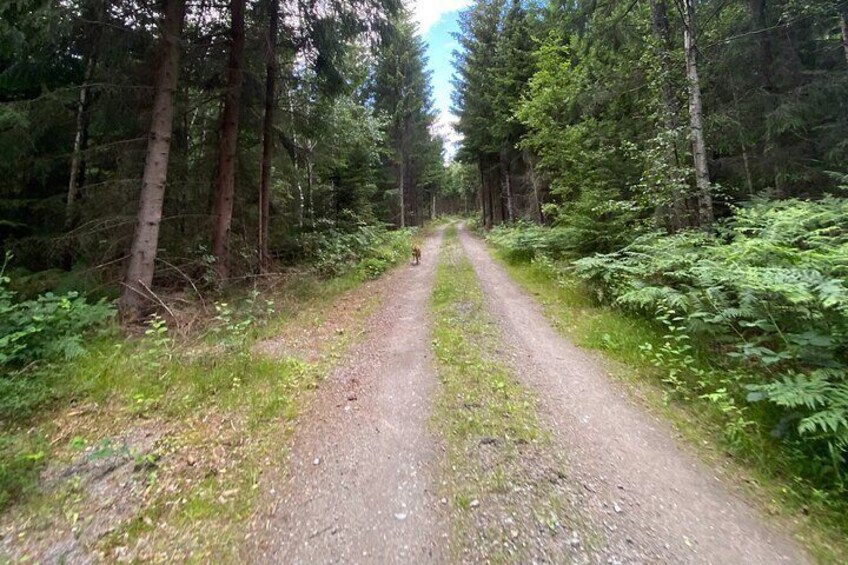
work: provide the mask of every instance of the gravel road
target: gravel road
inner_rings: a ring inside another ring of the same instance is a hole
[[[539,396],[543,418],[570,465],[570,478],[582,487],[584,511],[607,537],[609,545],[620,550],[619,562],[741,564],[807,563],[811,561],[786,534],[766,525],[751,507],[724,487],[710,470],[678,447],[668,425],[654,420],[631,402],[614,386],[601,362],[567,342],[548,322],[538,304],[519,288],[489,254],[484,244],[465,230],[460,231],[461,243],[481,282],[489,307],[501,326],[504,342],[512,345],[512,362],[517,375]]]
[[[389,276],[380,286],[386,296],[382,308],[369,320],[367,337],[321,386],[293,436],[291,452],[280,459],[287,478],[277,483],[266,497],[270,509],[257,520],[246,557],[252,562],[287,563],[449,563],[448,542],[451,509],[436,498],[442,444],[427,424],[438,385],[431,351],[428,307],[442,235],[441,230],[425,242],[421,266],[409,266]],[[788,535],[772,525],[720,481],[711,470],[677,445],[670,426],[651,417],[627,398],[610,379],[602,361],[568,343],[547,321],[539,305],[516,285],[479,240],[461,228],[460,241],[477,274],[506,348],[504,358],[524,385],[538,396],[541,421],[553,436],[553,454],[566,461],[571,505],[604,551],[586,554],[577,561],[591,563],[795,564],[812,562]]]
[[[384,287],[387,295],[381,310],[369,320],[367,337],[320,388],[308,412],[301,419],[286,466],[288,481],[270,493],[270,515],[263,518],[247,557],[251,562],[288,563],[408,563],[445,562],[447,526],[434,491],[439,458],[437,441],[428,430],[431,404],[437,384],[430,345],[428,307],[442,235],[441,231],[430,237],[422,247],[422,262],[390,275]]]

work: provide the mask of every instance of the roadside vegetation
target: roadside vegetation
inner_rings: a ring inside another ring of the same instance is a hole
[[[478,1],[461,14],[456,87],[457,130],[464,136],[457,157],[478,186],[479,224],[519,277],[555,305],[551,315],[583,344],[606,350],[660,384],[660,400],[696,416],[692,429],[752,469],[773,488],[785,514],[812,527],[804,531],[823,556],[844,563],[848,500],[848,291],[846,271],[848,156],[845,90],[848,85],[848,3],[840,0],[816,2],[716,0],[597,3],[583,0],[539,7],[517,1]]]
[[[2,427],[0,431],[0,501],[7,514],[0,524],[5,534],[13,535],[16,558],[58,552],[66,557],[84,555],[145,560],[235,558],[264,470],[279,465],[281,440],[305,399],[304,392],[315,386],[362,330],[361,323],[378,304],[379,297],[356,289],[407,257],[413,232],[367,228],[355,234],[325,235],[296,273],[255,283],[262,286],[229,289],[225,295],[208,293],[186,305],[174,300],[171,315],[153,316],[129,337],[111,322],[112,308],[105,302],[90,304],[81,299],[40,297],[34,304],[59,302],[60,320],[40,315],[45,327],[26,335],[28,355],[44,350],[37,358],[18,359],[10,355],[5,365]],[[6,309],[34,308],[7,292]],[[74,345],[54,347],[58,337]]]
[[[581,543],[590,543],[584,525],[573,508],[569,507],[564,464],[550,448],[550,441],[538,418],[536,398],[521,385],[508,367],[497,327],[486,311],[482,292],[473,269],[458,245],[455,224],[447,229],[431,302],[434,315],[433,345],[438,362],[437,370],[442,386],[436,402],[433,424],[445,439],[447,455],[444,465],[445,485],[442,489],[443,501],[454,509],[451,542],[452,557],[458,561],[524,562],[535,559],[568,560],[582,553]]]
[[[845,432],[846,301],[845,286],[845,200],[828,199],[816,202],[757,203],[739,210],[713,234],[690,232],[675,235],[647,234],[618,252],[581,258],[569,242],[567,230],[524,225],[497,228],[487,236],[518,282],[540,296],[556,326],[582,346],[601,350],[625,365],[618,371],[652,407],[668,415],[695,445],[709,440],[716,463],[722,464],[721,453],[732,456],[772,499],[763,501],[768,511],[782,514],[801,525],[800,535],[825,561],[839,561],[846,553]],[[655,383],[657,388],[644,388],[639,381]]]

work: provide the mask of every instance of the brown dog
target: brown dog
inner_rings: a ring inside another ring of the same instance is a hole
[[[419,246],[413,244],[412,249],[412,255],[414,262],[415,265],[418,265],[420,262],[421,254],[421,250]]]

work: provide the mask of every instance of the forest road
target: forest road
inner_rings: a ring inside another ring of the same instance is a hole
[[[379,311],[368,320],[368,334],[321,386],[295,432],[288,460],[286,484],[277,485],[272,515],[263,518],[245,557],[251,562],[296,564],[301,563],[412,563],[445,562],[447,526],[434,491],[439,457],[438,444],[427,428],[437,384],[431,349],[428,308],[443,231],[431,235],[422,247],[421,265],[409,266],[389,275],[387,296]]]
[[[489,254],[483,242],[462,229],[460,239],[487,296],[487,304],[501,328],[504,344],[510,344],[515,373],[538,396],[542,422],[553,432],[555,446],[563,452],[568,463],[570,477],[582,493],[582,510],[606,537],[608,545],[616,549],[621,562],[743,564],[807,563],[811,561],[786,534],[769,525],[749,505],[726,489],[714,474],[676,444],[669,426],[653,419],[616,389],[602,363],[568,342],[549,324],[539,305],[519,288]]]

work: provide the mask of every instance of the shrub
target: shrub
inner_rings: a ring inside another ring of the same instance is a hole
[[[503,251],[506,256],[512,260],[527,261],[543,256],[548,258],[555,259],[574,254],[573,231],[567,228],[550,228],[528,223],[520,223],[516,224],[496,226],[487,236],[490,241]]]
[[[344,231],[333,225],[322,225],[315,231],[302,234],[299,242],[305,262],[312,265],[321,276],[328,277],[340,276],[359,268],[366,278],[374,278],[378,276],[401,257],[407,255],[413,229],[389,231],[385,226],[359,225],[351,231]]]
[[[0,275],[0,367],[20,367],[30,363],[61,358],[72,358],[84,352],[82,341],[87,330],[102,324],[114,314],[113,308],[103,301],[91,304],[74,292],[59,296],[49,293],[44,294],[33,300],[16,302],[14,293],[8,290],[8,278]]]
[[[103,325],[114,313],[113,307],[103,301],[92,304],[73,292],[60,296],[48,292],[32,300],[16,301],[16,294],[8,289],[9,279],[5,274],[5,266],[0,271],[0,420],[26,417],[34,407],[46,400],[53,393],[48,383],[49,369],[43,365],[49,362],[76,357],[84,352],[83,340],[89,330]]]
[[[671,236],[656,234],[645,235],[619,252],[582,259],[575,263],[576,274],[597,291],[597,298],[638,314],[659,318],[672,313],[684,321],[687,333],[704,336],[747,370],[749,401],[767,400],[780,409],[781,417],[776,433],[785,434],[789,429],[804,440],[824,441],[838,465],[848,445],[848,241],[848,199],[829,198],[814,202],[803,201],[759,202],[738,210],[714,235],[690,232]]]

